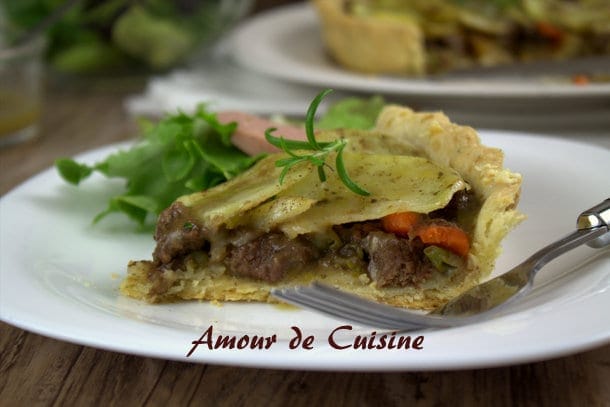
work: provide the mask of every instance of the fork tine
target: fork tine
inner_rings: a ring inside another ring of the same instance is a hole
[[[381,325],[376,321],[361,318],[361,315],[351,315],[346,313],[341,310],[337,311],[322,304],[317,303],[309,299],[305,300],[291,295],[286,296],[278,296],[278,298],[298,306],[304,309],[308,309],[343,321],[347,321],[366,326],[376,326],[381,328],[396,329],[389,326],[385,327],[383,323]]]
[[[276,297],[299,306],[317,311],[338,318],[380,328],[407,330],[434,327],[447,327],[461,325],[472,321],[470,317],[452,317],[432,315],[422,315],[402,310],[386,305],[367,300],[352,294],[341,291],[314,281],[310,286],[302,286],[273,290],[272,294]]]
[[[379,318],[357,310],[355,311],[335,302],[329,301],[323,298],[319,298],[309,292],[305,292],[301,289],[308,287],[294,287],[296,288],[277,289],[272,292],[275,297],[304,308],[313,310],[342,320],[346,320],[360,324],[382,328],[391,329],[410,329],[420,327],[411,325],[405,326],[403,324],[383,318]]]
[[[421,328],[421,326],[416,324],[386,316],[368,312],[368,310],[359,306],[353,307],[354,302],[344,302],[338,301],[334,298],[327,296],[313,287],[303,287],[303,289],[298,290],[303,299],[316,302],[322,305],[326,309],[333,313],[337,317],[341,319],[347,319],[367,325],[381,328],[407,330]]]
[[[445,327],[461,325],[470,318],[452,317],[442,316],[427,314],[420,314],[406,310],[364,299],[364,298],[336,289],[318,282],[314,282],[309,287],[313,290],[334,302],[340,302],[351,307],[386,320],[391,319],[397,323],[406,324],[417,325],[421,327]]]
[[[382,323],[395,328],[401,328],[408,329],[422,326],[421,324],[417,324],[408,319],[405,319],[403,315],[396,313],[396,309],[357,297],[324,285],[314,283],[310,286],[304,287],[299,291],[306,293],[309,298],[317,298],[349,312],[361,315],[368,319],[376,322],[378,327]]]

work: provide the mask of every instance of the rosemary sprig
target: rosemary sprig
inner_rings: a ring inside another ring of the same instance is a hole
[[[311,103],[308,109],[305,122],[305,128],[307,141],[287,140],[282,137],[277,137],[272,134],[277,128],[270,128],[265,131],[265,138],[271,144],[283,150],[289,157],[284,158],[276,161],[276,167],[284,167],[280,175],[279,179],[280,185],[291,168],[299,163],[308,161],[317,167],[318,175],[321,182],[326,181],[326,177],[325,168],[333,169],[326,162],[328,155],[332,152],[336,152],[336,158],[335,163],[337,174],[345,186],[354,193],[365,196],[371,195],[370,193],[355,183],[349,176],[345,167],[343,159],[343,150],[347,144],[347,140],[341,138],[328,142],[319,142],[315,139],[314,128],[314,121],[316,111],[323,98],[331,92],[331,89],[326,89],[317,95]],[[305,154],[301,155],[296,153],[297,150],[312,151],[312,154]]]

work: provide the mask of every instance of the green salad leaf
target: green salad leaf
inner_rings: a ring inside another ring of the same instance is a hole
[[[94,223],[114,212],[121,212],[140,224],[144,224],[150,214],[158,214],[172,203],[178,196],[209,188],[230,179],[253,165],[261,156],[250,157],[232,145],[230,139],[237,124],[220,124],[215,115],[206,111],[204,106],[200,106],[194,114],[190,115],[183,113],[167,116],[156,125],[144,122],[142,139],[130,149],[122,150],[91,166],[77,162],[69,158],[59,158],[55,163],[57,170],[64,180],[76,186],[96,171],[110,178],[125,178],[125,193],[110,198],[107,208],[95,217]]]

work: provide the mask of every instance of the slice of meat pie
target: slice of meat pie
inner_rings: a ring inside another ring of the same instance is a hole
[[[365,297],[397,306],[428,309],[438,306],[472,286],[491,272],[503,238],[523,217],[516,209],[522,177],[504,168],[501,150],[482,146],[474,129],[451,123],[446,116],[438,113],[416,113],[404,107],[387,106],[382,112],[373,131],[338,130],[317,133],[320,142],[342,138],[348,141],[342,156],[345,168],[351,179],[368,192],[366,196],[353,193],[332,172],[323,183],[312,163],[303,162],[296,165],[279,181],[282,170],[275,162],[288,156],[283,153],[269,155],[245,173],[212,189],[179,198],[159,218],[155,238],[157,244],[151,260],[131,261],[121,291],[126,295],[151,302],[199,299],[217,301],[276,301],[269,293],[272,287],[306,284],[316,280]]]

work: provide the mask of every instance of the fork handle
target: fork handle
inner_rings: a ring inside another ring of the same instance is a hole
[[[577,228],[580,230],[592,229],[594,228],[605,227],[607,233],[606,233],[587,243],[591,247],[596,248],[600,248],[610,244],[610,198],[608,198],[599,204],[587,210],[580,214],[577,220]]]
[[[519,269],[529,271],[521,276],[524,281],[528,279],[530,274],[535,275],[546,263],[562,254],[579,246],[585,244],[594,248],[600,248],[610,244],[610,197],[599,204],[581,213],[577,220],[577,229],[568,235],[554,242],[538,251],[521,264],[530,266]]]

